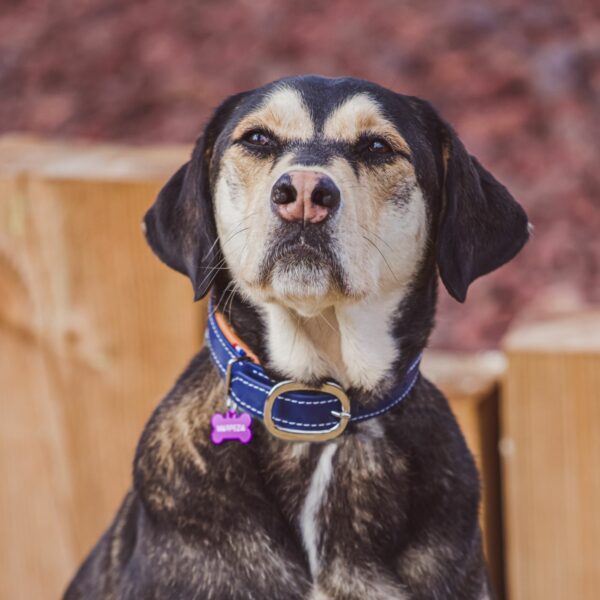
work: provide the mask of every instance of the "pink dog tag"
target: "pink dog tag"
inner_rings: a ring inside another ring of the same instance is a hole
[[[252,438],[252,433],[251,428],[252,420],[251,416],[247,413],[242,412],[238,414],[235,410],[229,410],[224,414],[218,413],[214,413],[211,418],[212,430],[211,435],[211,439],[214,444],[220,444],[224,441],[231,440],[237,440],[246,445]]]

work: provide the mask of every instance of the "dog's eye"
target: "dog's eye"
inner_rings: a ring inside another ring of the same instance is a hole
[[[270,135],[263,131],[259,130],[254,130],[247,133],[242,137],[242,141],[251,146],[264,148],[271,147],[275,145],[275,141]]]
[[[384,140],[380,138],[376,138],[371,140],[367,147],[368,151],[375,154],[387,154],[393,152],[391,146]]]

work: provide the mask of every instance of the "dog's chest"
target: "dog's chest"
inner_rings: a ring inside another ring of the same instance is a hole
[[[273,491],[285,515],[300,536],[313,580],[318,578],[320,571],[347,553],[353,556],[352,562],[376,562],[394,547],[406,521],[408,471],[407,460],[395,451],[377,422],[361,425],[358,432],[325,444],[288,444],[270,443],[271,459],[266,467]]]

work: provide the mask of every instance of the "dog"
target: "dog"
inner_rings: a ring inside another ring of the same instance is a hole
[[[527,215],[506,189],[465,148],[457,135],[428,102],[357,79],[297,76],[229,97],[217,108],[196,145],[191,158],[167,183],[144,218],[147,241],[162,262],[191,278],[196,300],[212,294],[209,343],[193,360],[153,414],[142,435],[135,455],[133,484],[114,521],[78,571],[64,599],[391,600],[491,599],[478,520],[480,485],[474,461],[443,395],[418,372],[418,362],[433,325],[439,275],[449,294],[462,303],[472,281],[511,260],[529,239]]]

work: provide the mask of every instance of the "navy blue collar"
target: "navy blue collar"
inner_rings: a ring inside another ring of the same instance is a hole
[[[260,365],[252,361],[241,348],[229,342],[215,317],[212,301],[210,305],[206,339],[214,363],[219,372],[226,380],[227,400],[254,417],[263,419],[267,428],[275,436],[289,440],[322,441],[336,437],[341,434],[349,422],[359,422],[382,415],[400,403],[409,393],[418,379],[421,355],[410,365],[404,378],[377,407],[365,408],[355,403],[351,404],[343,389],[332,381],[317,389],[288,381],[280,382],[271,379]]]

